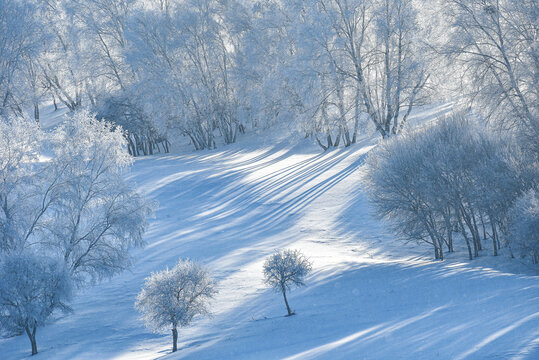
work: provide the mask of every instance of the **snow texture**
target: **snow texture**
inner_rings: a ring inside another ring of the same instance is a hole
[[[539,359],[539,283],[537,274],[517,262],[483,253],[477,260],[465,261],[465,249],[459,248],[443,262],[433,261],[430,247],[396,242],[384,223],[374,219],[362,183],[365,156],[376,142],[364,139],[356,146],[321,153],[315,145],[276,133],[257,138],[245,136],[239,145],[229,145],[216,150],[185,154],[147,157],[136,160],[130,177],[146,195],[160,204],[146,234],[147,247],[134,252],[136,263],[132,270],[80,293],[72,304],[74,314],[38,331],[39,354],[31,359],[235,359]],[[171,267],[183,256],[200,261],[214,274],[219,292],[212,304],[213,317],[196,320],[189,328],[179,329],[178,353],[170,354],[170,336],[156,335],[147,330],[132,306],[148,274]],[[282,302],[263,282],[263,262],[274,250],[285,248],[300,249],[313,263],[313,273],[305,280],[308,285],[289,293],[298,315],[283,318]],[[0,358],[5,359],[29,358],[28,338],[19,336],[0,340]],[[440,107],[415,112],[423,119],[428,119],[445,110]]]

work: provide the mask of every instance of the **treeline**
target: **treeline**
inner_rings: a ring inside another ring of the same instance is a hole
[[[402,131],[414,107],[437,97],[449,95],[469,102],[483,119],[503,123],[506,128],[526,128],[526,137],[538,135],[537,124],[537,5],[536,1],[484,0],[420,1],[404,0],[272,0],[249,2],[238,0],[27,0],[0,0],[0,114],[9,112],[20,115],[31,107],[35,119],[39,121],[41,104],[49,100],[73,111],[84,106],[127,130],[129,150],[133,155],[151,154],[155,151],[168,151],[171,136],[183,135],[195,149],[206,149],[235,142],[241,132],[277,125],[298,129],[324,149],[356,143],[359,133],[367,129],[387,138]]]
[[[413,107],[425,102],[430,74],[425,38],[429,35],[429,26],[420,25],[418,10],[411,0],[355,0],[263,1],[248,3],[238,0],[163,0],[150,2],[139,0],[1,0],[0,113],[12,112],[21,115],[30,107],[37,122],[40,118],[40,105],[47,101],[63,105],[71,111],[86,107],[127,130],[130,153],[134,156],[168,150],[171,136],[184,135],[196,150],[214,148],[220,143],[234,143],[242,132],[284,123],[310,137],[324,149],[355,143],[359,133],[369,125],[386,138],[401,131]]]

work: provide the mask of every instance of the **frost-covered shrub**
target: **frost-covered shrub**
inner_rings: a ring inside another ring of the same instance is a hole
[[[517,248],[523,258],[529,256],[534,264],[539,264],[539,191],[536,189],[531,189],[518,199],[511,210],[509,219],[509,240],[512,248]]]
[[[312,263],[298,250],[284,250],[276,252],[267,258],[263,266],[264,278],[265,283],[270,286],[276,291],[282,293],[287,310],[288,316],[294,315],[289,305],[286,294],[293,286],[298,287],[305,285],[304,279],[312,271]]]
[[[457,114],[439,119],[433,124],[382,143],[368,158],[367,182],[370,190],[369,195],[379,217],[389,219],[397,232],[407,238],[426,242],[433,245],[435,258],[443,260],[445,246],[449,252],[453,251],[453,232],[458,231],[465,241],[470,260],[482,250],[481,231],[484,237],[488,233],[492,241],[494,255],[498,254],[500,231],[504,229],[508,210],[525,185],[515,174],[505,143],[495,136],[490,134],[487,128],[474,124],[462,114]]]
[[[188,326],[196,316],[209,314],[208,302],[217,292],[215,282],[206,268],[197,262],[188,259],[179,261],[174,268],[155,273],[146,279],[143,289],[137,297],[135,307],[143,314],[142,318],[148,327],[157,332],[161,332],[171,328],[173,337],[173,352],[177,351],[178,327]]]
[[[26,332],[31,342],[32,355],[37,354],[36,332],[37,328],[43,326],[55,310],[67,311],[71,310],[65,303],[70,299],[72,287],[69,271],[61,261],[50,258],[28,254],[6,256],[0,260],[0,329],[7,334],[16,335]]]

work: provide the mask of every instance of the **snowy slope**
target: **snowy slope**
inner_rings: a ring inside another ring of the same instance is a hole
[[[372,218],[361,182],[364,158],[376,141],[365,140],[352,148],[321,153],[314,145],[285,137],[274,143],[277,136],[268,135],[265,139],[243,139],[242,143],[212,151],[143,158],[136,160],[131,176],[140,189],[160,203],[147,235],[147,247],[136,252],[136,265],[131,271],[81,293],[73,303],[75,313],[37,331],[39,354],[31,359],[431,359],[539,359],[539,278],[516,262],[498,261],[484,252],[482,259],[466,262],[464,253],[456,253],[442,263],[431,261],[431,248],[396,241],[384,224]],[[148,274],[174,265],[179,257],[189,257],[206,263],[218,278],[220,292],[213,303],[213,318],[197,320],[192,327],[180,330],[179,351],[170,355],[171,336],[151,334],[143,326],[133,308],[134,299]],[[297,316],[283,317],[286,312],[281,296],[265,288],[262,282],[262,262],[275,248],[299,248],[313,261],[314,270],[307,287],[291,292],[289,300]],[[29,340],[22,336],[0,341],[0,359],[29,358]],[[426,118],[444,109],[432,109],[417,117]]]

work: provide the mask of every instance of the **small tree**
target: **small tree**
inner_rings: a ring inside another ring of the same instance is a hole
[[[288,291],[294,286],[299,287],[305,285],[304,280],[305,276],[311,272],[312,268],[311,262],[298,250],[281,250],[268,257],[264,264],[264,277],[265,283],[269,285],[276,291],[282,293],[289,316],[296,314],[291,311],[286,295],[287,289]]]
[[[135,308],[144,314],[142,319],[146,322],[146,326],[157,332],[161,332],[171,326],[173,338],[173,352],[177,352],[178,327],[184,327],[190,324],[195,316],[209,314],[208,301],[216,295],[215,283],[208,270],[198,263],[188,259],[179,261],[174,268],[155,273],[146,279],[144,287],[137,297]]]
[[[45,323],[56,309],[66,312],[71,309],[65,303],[71,296],[71,281],[69,272],[61,261],[57,261],[51,258],[35,256],[28,254],[9,255],[0,262],[0,311],[0,328],[8,334],[17,335],[26,332],[31,343],[32,355],[37,354],[36,330]]]

